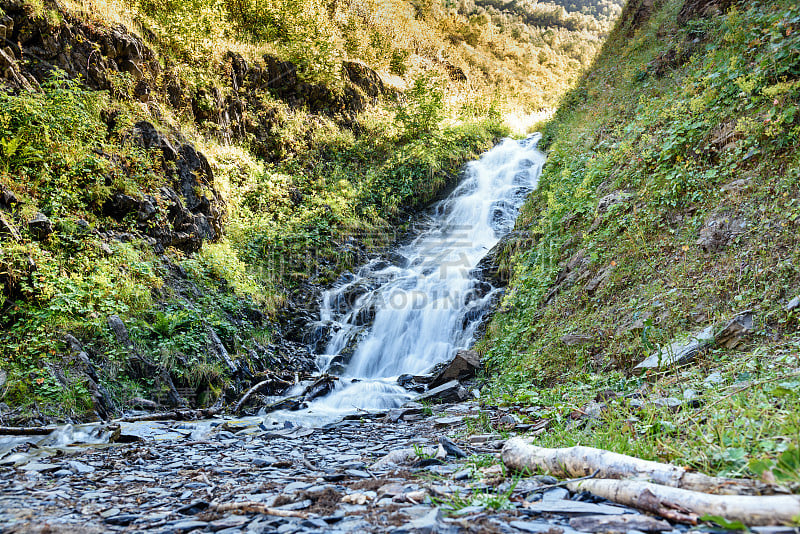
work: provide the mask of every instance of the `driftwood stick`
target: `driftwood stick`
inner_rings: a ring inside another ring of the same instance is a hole
[[[264,387],[268,385],[274,381],[272,379],[268,379],[260,382],[255,385],[248,390],[241,398],[233,408],[233,413],[238,414],[246,403],[250,398],[254,394]]]
[[[4,427],[0,426],[0,435],[12,435],[16,436],[35,435],[48,435],[57,429],[57,427]]]
[[[676,521],[696,523],[698,517],[706,515],[721,516],[731,521],[739,521],[750,526],[758,526],[782,524],[793,524],[794,519],[800,514],[800,496],[792,495],[753,496],[747,495],[716,495],[639,481],[627,480],[591,479],[569,484],[568,488],[572,491],[587,491],[599,497],[605,498],[620,504],[635,507]]]
[[[310,516],[304,512],[279,509],[266,506],[262,503],[246,501],[247,502],[237,502],[218,504],[213,504],[210,508],[212,511],[223,512],[229,511],[247,513],[256,513],[281,517],[292,517],[306,519]]]
[[[732,495],[772,493],[771,486],[754,480],[713,477],[689,471],[682,467],[645,460],[600,449],[578,446],[567,448],[544,448],[533,446],[522,439],[516,437],[508,440],[502,451],[502,459],[507,467],[520,471],[541,469],[555,476],[568,477],[578,477],[587,476],[596,471],[599,478],[608,479],[621,479],[632,478],[648,480],[660,485],[710,493]]]

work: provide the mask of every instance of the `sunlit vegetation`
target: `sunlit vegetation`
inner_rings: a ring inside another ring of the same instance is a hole
[[[593,67],[563,99],[555,117],[545,126],[542,144],[550,155],[537,192],[532,195],[516,226],[528,236],[523,251],[513,259],[513,281],[480,349],[498,376],[494,393],[508,402],[541,405],[543,417],[553,417],[555,431],[540,438],[546,444],[593,444],[650,458],[674,460],[716,473],[758,475],[763,457],[776,462],[784,450],[796,450],[799,436],[797,378],[800,369],[797,309],[787,309],[787,303],[800,292],[798,225],[800,221],[800,153],[797,148],[800,95],[800,11],[794,1],[760,2],[676,23],[683,1],[666,1],[645,20],[620,20]],[[734,348],[717,347],[701,353],[691,366],[640,375],[632,368],[657,349],[712,325],[715,332],[744,309],[754,311],[754,332]],[[581,426],[568,416],[608,390],[633,397],[614,400],[598,421]],[[629,398],[656,398],[698,399],[696,411],[688,404],[674,412],[651,404],[643,411],[629,408]]]

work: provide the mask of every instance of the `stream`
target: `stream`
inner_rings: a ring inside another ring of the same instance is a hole
[[[466,166],[463,179],[451,193],[432,207],[423,221],[421,232],[409,242],[400,246],[384,257],[374,259],[352,272],[345,273],[323,296],[316,331],[324,337],[317,360],[320,370],[341,377],[331,393],[313,402],[305,409],[292,412],[280,411],[265,416],[272,423],[289,419],[310,427],[328,423],[348,414],[397,408],[414,396],[396,381],[403,374],[420,375],[453,357],[457,350],[468,348],[474,340],[475,332],[500,290],[482,279],[475,266],[511,228],[527,194],[536,187],[545,157],[536,147],[540,135],[536,134],[523,140],[506,139]],[[302,392],[302,384],[288,394]]]

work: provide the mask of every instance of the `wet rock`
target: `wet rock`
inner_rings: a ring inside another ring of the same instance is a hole
[[[302,394],[304,401],[309,402],[317,398],[326,396],[327,395],[334,390],[338,378],[328,375],[323,375],[317,379],[314,383],[307,387]]]
[[[462,381],[474,377],[476,373],[481,367],[480,356],[476,351],[470,350],[459,350],[454,357],[445,368],[440,371],[429,385],[429,388],[435,388],[453,380],[458,381]]]
[[[54,230],[52,222],[43,213],[37,213],[36,216],[27,222],[28,228],[36,240],[44,240],[52,234]]]
[[[459,402],[469,398],[469,393],[456,379],[434,388],[430,389],[416,398],[416,402],[426,401],[449,402]]]
[[[677,341],[666,347],[661,348],[635,367],[636,370],[655,369],[686,364],[694,359],[696,355],[710,346],[714,343],[713,326],[709,327],[695,334],[687,339]]]
[[[453,456],[457,458],[462,458],[468,455],[461,449],[451,440],[445,436],[441,436],[438,441],[448,455]]]
[[[287,410],[294,411],[302,409],[305,404],[301,396],[293,396],[285,398],[264,406],[262,409],[267,413],[279,410]]]
[[[407,374],[403,374],[398,377],[397,383],[402,387],[408,390],[413,391],[420,393],[425,390],[425,384],[418,383],[416,379],[413,375]]]
[[[505,263],[521,245],[529,239],[529,233],[521,231],[511,231],[502,237],[498,242],[479,262],[476,267],[476,273],[482,279],[489,282],[496,287],[502,287],[506,286],[508,282],[509,272]]]

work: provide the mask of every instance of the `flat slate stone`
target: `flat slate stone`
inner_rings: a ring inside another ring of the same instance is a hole
[[[170,526],[174,532],[183,533],[207,527],[209,522],[194,520],[189,520],[185,521],[181,521]]]
[[[358,478],[371,478],[371,475],[365,471],[356,469],[347,469],[345,472],[348,476]]]
[[[628,514],[619,516],[595,515],[572,518],[569,522],[571,527],[584,532],[589,532],[593,533],[614,531],[623,532],[634,530],[645,532],[658,532],[671,531],[673,527],[666,521],[654,518],[649,516],[637,514]]]
[[[552,532],[554,528],[552,524],[542,521],[543,522],[523,521],[513,521],[508,524],[518,530],[529,533],[539,533]],[[554,527],[559,528],[561,527]]]
[[[623,508],[601,504],[589,503],[580,501],[560,500],[550,500],[534,502],[521,509],[529,512],[546,513],[583,514],[621,515],[629,512],[629,510]]]
[[[457,416],[451,417],[443,417],[434,419],[434,423],[438,426],[447,426],[457,424],[463,421],[463,417]]]

